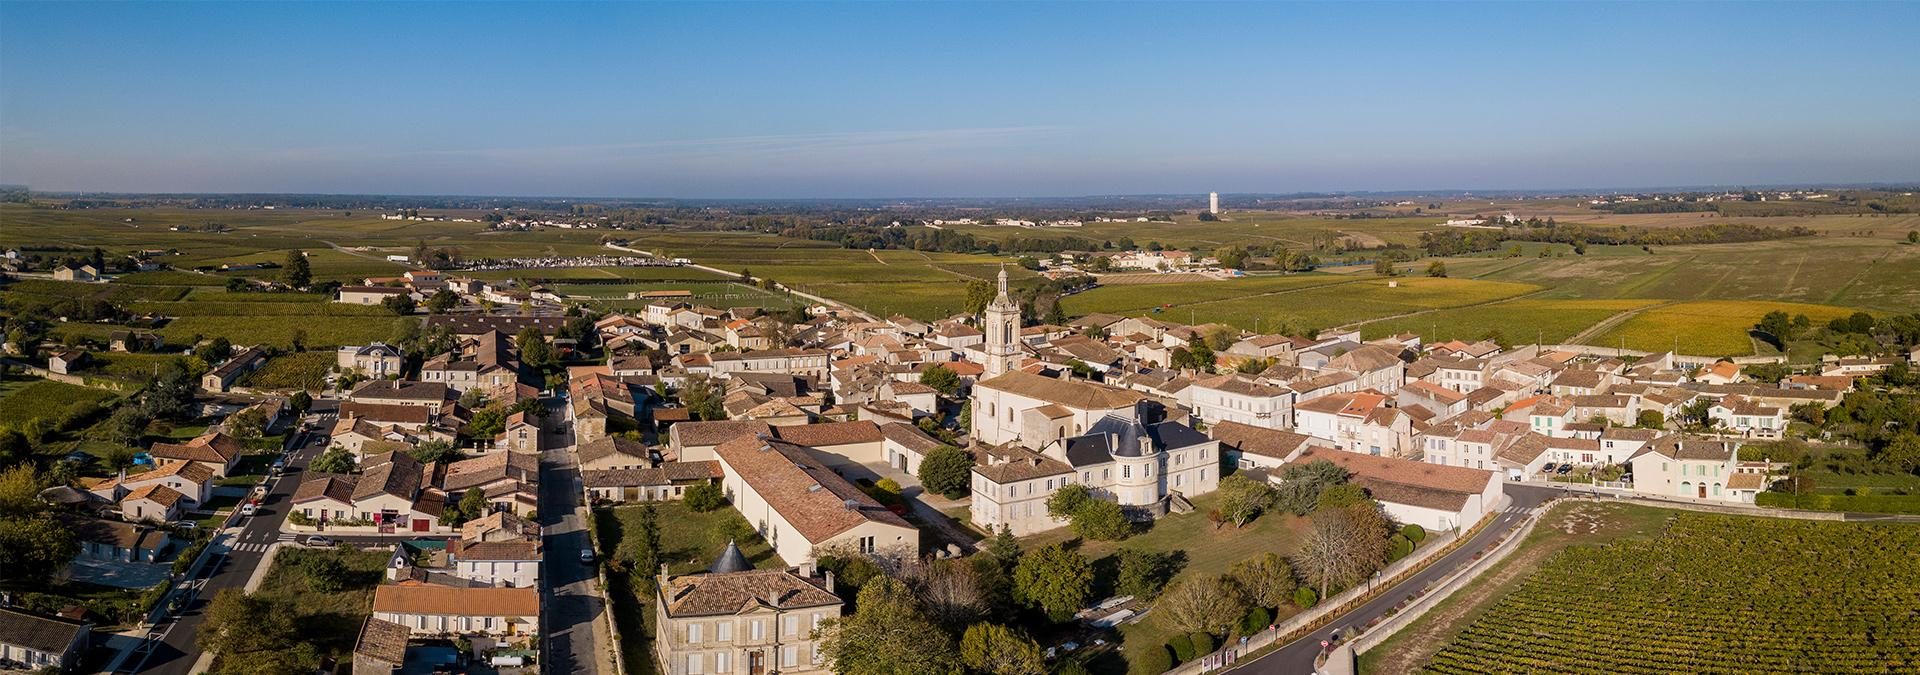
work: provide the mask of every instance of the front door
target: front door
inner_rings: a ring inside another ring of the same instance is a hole
[[[413,519],[412,524],[412,530],[415,532],[425,532],[429,531],[430,525],[430,521],[426,519]]]
[[[1707,497],[1707,486],[1704,482],[1697,487],[1698,497],[1703,499]]]
[[[764,671],[764,654],[760,651],[753,651],[748,653],[749,661],[749,675],[762,675]]]

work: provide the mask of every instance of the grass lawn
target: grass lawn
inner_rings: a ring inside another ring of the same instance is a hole
[[[49,424],[58,422],[65,416],[97,406],[118,397],[112,392],[47,380],[27,378],[0,382],[0,423],[15,427],[37,418],[44,418]]]
[[[772,568],[786,565],[731,507],[698,514],[680,502],[655,502],[663,559],[673,575],[704,571],[724,550],[729,540],[735,541],[743,553],[757,568]],[[606,591],[624,642],[621,646],[629,671],[640,675],[655,672],[650,645],[653,618],[651,577],[654,570],[622,571],[627,565],[608,565],[609,587]],[[601,558],[632,562],[639,545],[638,531],[644,506],[625,506],[593,511]]]
[[[68,605],[80,605],[97,615],[103,623],[95,626],[96,630],[111,632],[136,623],[142,616],[140,601],[144,589],[125,589],[70,580],[52,580],[27,586],[10,583],[0,584],[0,589],[15,594],[15,602],[21,606],[46,613],[53,613]]]
[[[1240,529],[1228,525],[1216,530],[1205,514],[1213,508],[1218,495],[1208,494],[1193,499],[1194,512],[1170,515],[1153,522],[1152,527],[1121,542],[1084,541],[1079,544],[1081,552],[1094,563],[1096,598],[1103,597],[1114,582],[1121,549],[1135,549],[1184,554],[1186,562],[1171,584],[1190,576],[1213,575],[1227,572],[1233,564],[1269,551],[1286,555],[1293,551],[1305,519],[1282,513],[1264,514]],[[1122,653],[1130,660],[1142,650],[1162,647],[1175,633],[1150,612],[1145,619],[1120,627],[1123,638]],[[1062,528],[1021,538],[1023,550],[1033,550],[1049,544],[1075,539],[1070,530]],[[1281,617],[1290,615],[1292,607],[1283,607]]]
[[[323,654],[350,654],[362,625],[371,612],[373,589],[381,582],[388,553],[383,551],[363,551],[347,547],[321,550],[288,547],[277,553],[272,566],[260,587],[259,595],[290,603],[296,613],[295,624],[310,643],[316,645]],[[354,573],[352,580],[341,591],[322,593],[311,590],[302,568],[305,560],[336,557]]]

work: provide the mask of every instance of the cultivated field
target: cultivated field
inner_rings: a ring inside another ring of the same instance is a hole
[[[1544,672],[1565,673],[1867,673],[1912,672],[1920,667],[1920,592],[1916,591],[1914,550],[1920,547],[1920,525],[1806,521],[1678,513],[1658,537],[1624,540],[1605,546],[1577,546],[1558,554],[1466,628],[1425,667],[1432,673]]]
[[[1676,303],[1652,308],[1631,317],[1589,339],[1587,343],[1605,346],[1623,346],[1628,349],[1651,351],[1671,350],[1679,346],[1684,353],[1714,356],[1725,355],[1736,356],[1752,354],[1759,350],[1775,353],[1772,347],[1750,336],[1749,331],[1762,316],[1771,311],[1783,311],[1789,314],[1806,314],[1815,326],[1851,314],[1856,310],[1829,306],[1777,302],[1716,300]]]
[[[65,417],[116,397],[112,392],[47,380],[31,379],[17,379],[0,383],[0,424],[16,428],[34,419],[42,419],[52,425]]]

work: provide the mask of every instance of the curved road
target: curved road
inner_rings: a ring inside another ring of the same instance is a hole
[[[1338,617],[1324,627],[1256,659],[1243,661],[1232,668],[1235,672],[1295,675],[1314,672],[1314,662],[1321,649],[1320,643],[1337,627],[1346,633],[1347,627],[1361,625],[1384,616],[1387,610],[1413,592],[1435,582],[1472,561],[1475,553],[1482,550],[1495,539],[1513,530],[1525,521],[1528,512],[1551,498],[1565,494],[1561,489],[1508,483],[1504,489],[1512,499],[1508,507],[1495,518],[1494,522],[1467,543],[1366,603]]]

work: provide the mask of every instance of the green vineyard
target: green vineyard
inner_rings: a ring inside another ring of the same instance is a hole
[[[1675,516],[1662,536],[1595,547],[1575,547],[1560,553],[1468,627],[1426,666],[1433,673],[1920,673],[1920,526],[1742,518],[1689,513]]]

